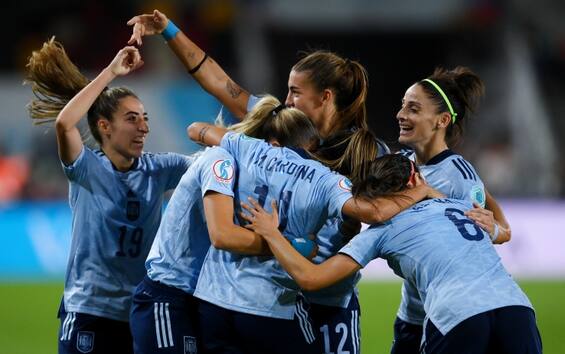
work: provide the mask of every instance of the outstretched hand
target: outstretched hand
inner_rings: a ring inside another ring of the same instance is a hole
[[[138,46],[142,45],[142,37],[150,35],[159,34],[165,29],[167,25],[169,20],[164,14],[157,10],[154,10],[152,14],[146,14],[135,16],[128,21],[126,25],[133,26],[132,34],[128,42],[129,45],[137,44]]]
[[[130,46],[126,46],[119,51],[108,67],[114,75],[119,76],[126,75],[142,66],[144,62],[143,61],[140,54],[138,49],[134,47]]]
[[[271,201],[272,213],[271,215],[263,209],[255,199],[248,197],[249,205],[243,202],[240,205],[250,214],[240,213],[241,217],[250,223],[245,227],[264,237],[269,237],[274,232],[278,232],[279,221],[278,216],[277,204],[275,200]]]

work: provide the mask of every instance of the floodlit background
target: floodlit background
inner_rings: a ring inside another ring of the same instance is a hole
[[[405,91],[412,83],[429,75],[435,67],[469,66],[484,79],[487,92],[476,114],[468,123],[464,141],[454,148],[474,164],[490,192],[501,202],[514,231],[510,244],[496,247],[509,271],[519,280],[535,305],[546,353],[565,353],[565,299],[565,164],[560,160],[565,151],[565,2],[556,0],[507,0],[402,0],[325,0],[91,1],[48,1],[5,4],[0,27],[5,36],[0,53],[0,259],[0,314],[0,353],[56,353],[56,312],[62,291],[62,281],[69,247],[71,218],[67,200],[67,183],[58,161],[53,129],[47,126],[32,126],[25,107],[32,95],[29,86],[22,86],[27,57],[53,34],[63,43],[71,59],[90,78],[94,78],[126,43],[131,33],[125,22],[134,15],[160,9],[206,51],[242,86],[252,93],[272,93],[284,100],[288,73],[303,51],[325,49],[361,62],[369,71],[370,85],[368,105],[371,129],[394,147],[398,131],[395,116]],[[184,129],[192,120],[214,120],[220,106],[217,101],[199,88],[182,67],[160,36],[145,39],[141,51],[146,66],[129,76],[115,80],[114,85],[127,85],[140,96],[149,115],[151,129],[146,150],[191,153],[198,148],[187,140]],[[363,347],[365,353],[385,353],[389,348],[393,318],[399,298],[400,284],[383,262],[375,261],[366,270],[361,292],[363,308]]]

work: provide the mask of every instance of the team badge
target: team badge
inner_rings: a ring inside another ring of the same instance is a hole
[[[78,350],[82,353],[89,353],[93,350],[94,346],[94,339],[95,333],[90,331],[79,331],[77,335],[77,341],[76,345]]]
[[[214,163],[213,167],[213,171],[216,178],[219,182],[227,183],[231,181],[234,175],[234,171],[233,162],[230,160],[219,160]]]
[[[471,200],[477,203],[482,207],[484,208],[486,203],[486,198],[485,194],[484,189],[482,186],[478,185],[474,185],[471,190],[470,194]]]
[[[196,338],[191,336],[184,336],[184,354],[197,354],[197,351]]]
[[[344,178],[340,180],[338,184],[340,188],[341,188],[347,191],[351,191],[352,187],[352,184],[350,180],[346,178]]]
[[[140,203],[136,198],[135,194],[130,190],[129,190],[127,194],[127,199],[128,197],[126,208],[126,216],[129,221],[134,221],[138,219],[140,214]]]

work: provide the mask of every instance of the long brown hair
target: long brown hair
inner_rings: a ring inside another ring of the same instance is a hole
[[[62,44],[58,42],[53,37],[43,44],[40,50],[33,51],[26,66],[27,71],[24,83],[30,84],[35,97],[27,106],[31,118],[38,124],[49,123],[54,121],[60,112],[70,100],[90,82],[79,70],[75,64],[70,60]],[[105,118],[111,121],[113,113],[118,109],[119,101],[123,98],[131,96],[138,98],[130,89],[123,87],[105,89],[99,96],[89,110],[87,118],[90,131],[95,140],[101,144],[102,140],[97,127],[97,123],[100,118]]]
[[[291,69],[296,72],[303,72],[307,75],[308,79],[319,92],[329,88],[334,93],[336,109],[339,116],[335,126],[331,133],[333,133],[353,127],[368,129],[367,121],[366,102],[368,87],[368,75],[366,70],[359,62],[343,58],[332,52],[319,50],[309,54],[297,62]]]

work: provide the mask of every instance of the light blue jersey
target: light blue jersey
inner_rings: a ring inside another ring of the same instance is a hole
[[[450,150],[445,150],[431,159],[427,164],[418,166],[421,173],[428,184],[450,198],[479,203],[484,208],[486,199],[483,182],[479,177],[472,165],[461,156]],[[425,317],[424,307],[420,299],[416,288],[407,281],[404,281],[402,288],[402,297],[397,316],[404,321],[410,323],[418,325],[422,325]],[[405,155],[413,161],[417,160],[414,152]]]
[[[346,178],[333,172],[316,161],[303,159],[298,153],[290,149],[273,147],[262,140],[254,139],[241,134],[227,133],[220,144],[234,157],[238,166],[238,178],[235,196],[236,207],[252,196],[270,212],[270,200],[278,200],[280,228],[286,238],[291,239],[317,233],[328,218],[341,217],[341,210],[345,202],[351,198],[350,183]],[[211,248],[204,263],[194,296],[224,308],[240,312],[280,319],[293,319],[298,286],[273,257],[264,257],[243,256]]]
[[[304,292],[304,295],[309,302],[322,305],[345,308],[347,307],[352,296],[356,290],[355,286],[361,277],[360,271],[357,273],[333,285],[315,292]],[[340,228],[342,221],[341,217],[327,220],[317,235],[316,240],[318,247],[318,252],[316,256],[312,261],[318,265],[337,253],[349,240],[341,233]]]
[[[487,234],[469,219],[464,216],[464,212],[472,207],[471,203],[453,199],[434,199],[423,201],[397,215],[388,222],[373,226],[356,236],[340,252],[351,257],[363,267],[377,257],[384,258],[395,273],[414,285],[424,303],[424,309],[428,317],[444,335],[463,320],[480,313],[502,307],[515,305],[533,308],[527,297],[506,271]]]
[[[224,126],[230,126],[241,122],[241,120],[236,117],[227,109],[223,106],[221,106],[220,110],[216,119],[216,122]],[[250,95],[248,100],[247,107],[247,112],[251,111],[261,98],[254,95]]]
[[[162,211],[164,192],[175,187],[190,164],[190,158],[178,154],[168,153],[159,154],[143,153],[141,157],[136,159],[131,169],[125,173],[115,170],[111,162],[102,151],[94,151],[85,146],[78,157],[70,166],[62,166],[70,184],[69,191],[70,206],[72,210],[72,239],[65,281],[64,304],[67,312],[78,312],[128,322],[132,293],[145,274],[144,263],[159,225]]]
[[[197,159],[183,176],[169,202],[146,262],[147,273],[150,279],[182,290],[190,294],[194,292],[202,264],[206,254],[211,245],[207,228],[203,205],[203,199],[206,193],[210,191],[233,197],[233,189],[236,168],[233,159],[229,153],[220,147],[206,149]]]
[[[353,294],[357,292],[356,285],[361,277],[360,271],[350,277],[329,287],[313,292],[304,292],[304,295],[310,303],[343,308],[347,308]],[[318,252],[316,256],[312,261],[318,265],[337,253],[350,239],[342,234],[340,230],[343,220],[339,218],[327,220],[317,235]],[[389,147],[383,142],[377,139],[377,158],[391,153]]]

